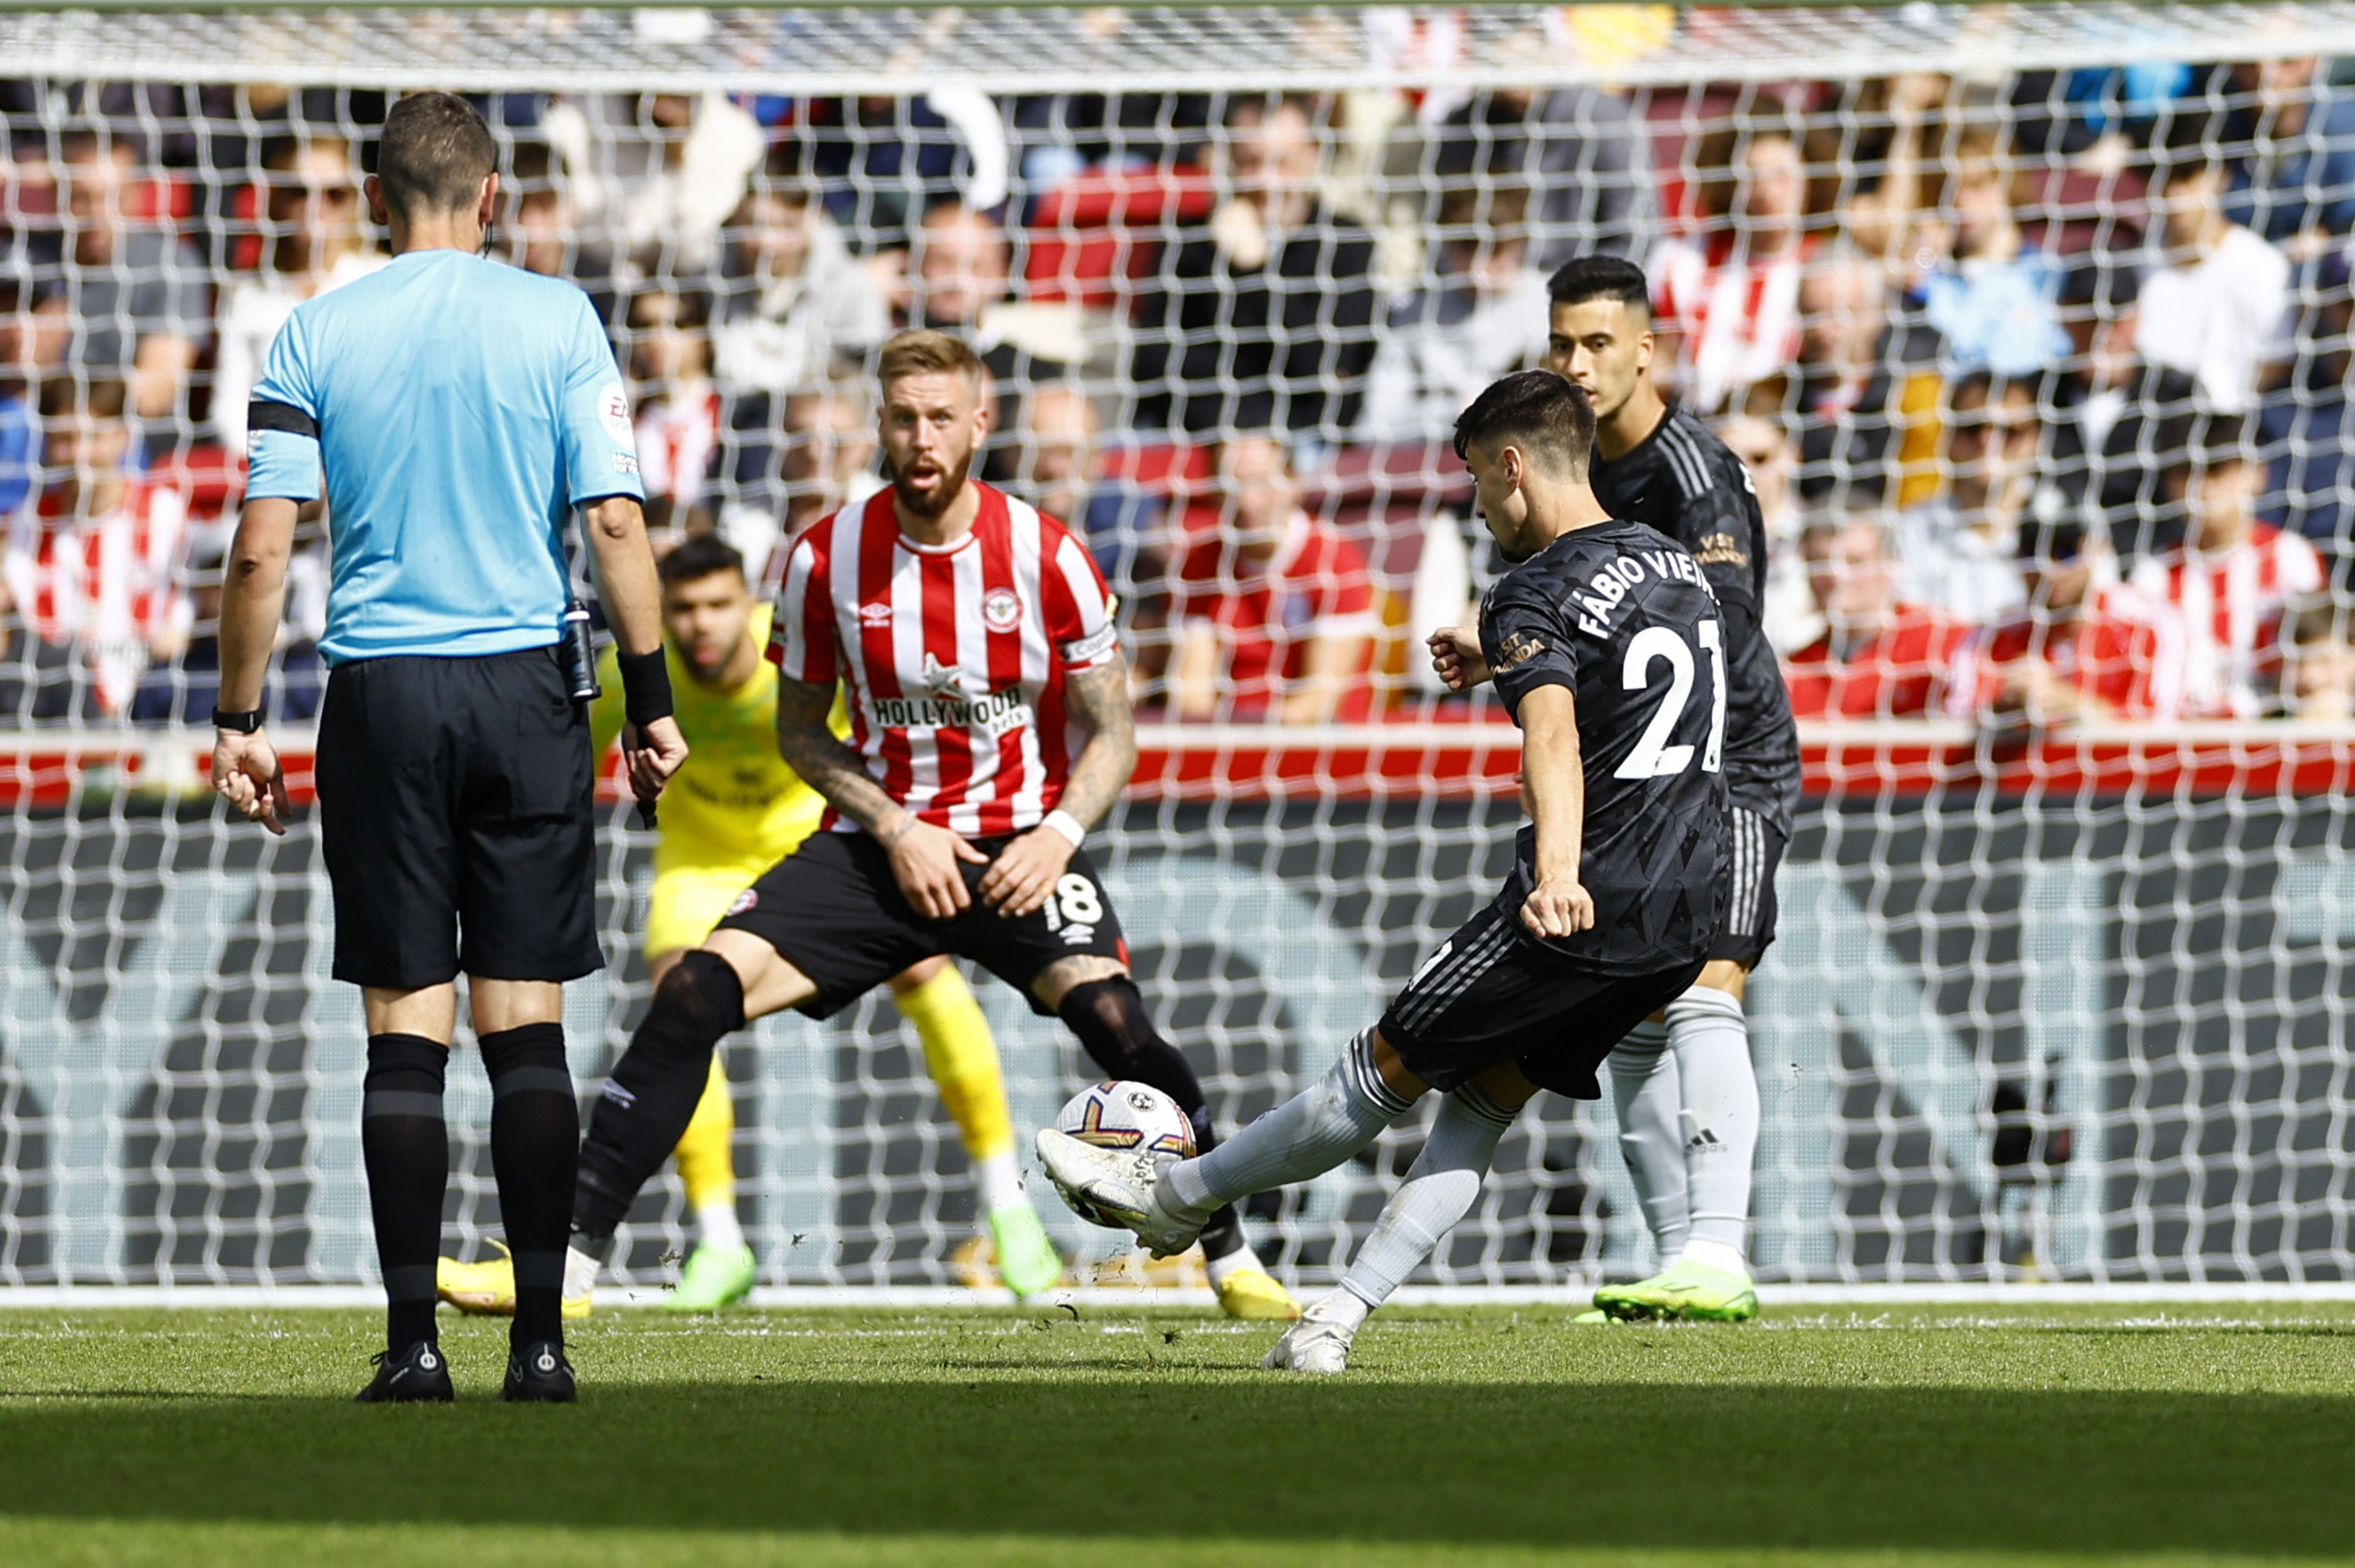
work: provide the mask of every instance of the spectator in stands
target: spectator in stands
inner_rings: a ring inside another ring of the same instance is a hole
[[[787,398],[844,376],[892,331],[887,297],[851,250],[843,231],[794,174],[791,160],[774,161],[738,211],[722,258],[713,341],[715,373],[722,396],[724,453],[720,464],[724,514],[723,531],[745,554],[757,575],[783,506],[780,437]]]
[[[1528,191],[1520,185],[1482,186],[1466,184],[1448,190],[1439,204],[1440,231],[1433,261],[1435,277],[1392,312],[1379,343],[1369,379],[1360,435],[1369,441],[1433,441],[1452,430],[1456,416],[1496,378],[1537,362],[1544,348],[1548,303],[1545,274],[1529,265]]]
[[[2142,592],[2173,607],[2183,627],[2181,711],[2193,718],[2258,717],[2271,710],[2280,675],[2279,630],[2285,609],[2320,592],[2325,583],[2321,562],[2311,543],[2258,520],[2255,508],[2266,470],[2250,454],[2250,425],[2244,419],[2223,418],[2202,421],[2184,445],[2189,457],[2169,475],[2168,487],[2182,502],[2187,530],[2182,546],[2142,562],[2130,579]]]
[[[744,556],[749,573],[771,591],[781,577],[784,554],[777,547],[840,507],[863,502],[887,483],[879,472],[875,409],[862,382],[828,383],[784,400],[782,461],[783,508],[777,515],[736,508],[723,515],[720,534]]]
[[[2348,386],[2355,370],[2349,334],[2355,328],[2355,293],[2350,292],[2348,264],[2334,255],[2317,264],[2304,299],[2291,377],[2268,392],[2260,415],[2262,441],[2274,456],[2263,520],[2304,537],[2324,554],[2342,587],[2355,563],[2355,403]]]
[[[1372,707],[1368,673],[1377,622],[1373,586],[1361,552],[1301,508],[1287,450],[1278,436],[1253,435],[1233,437],[1220,446],[1218,472],[1225,502],[1206,525],[1189,521],[1177,580],[1178,651],[1170,673],[1171,711],[1184,720],[1266,721],[1296,725],[1368,718]]]
[[[1402,205],[1417,230],[1425,220],[1427,190],[1482,183],[1517,186],[1532,193],[1528,265],[1543,276],[1576,255],[1607,254],[1641,261],[1650,248],[1657,224],[1648,135],[1624,93],[1579,84],[1547,91],[1510,87],[1476,91],[1435,126],[1411,113],[1391,134],[1383,155],[1382,184],[1391,193],[1390,224]]]
[[[2227,142],[2248,150],[2232,161],[2225,211],[2230,221],[2283,247],[2295,262],[2316,258],[2355,230],[2355,98],[2328,80],[2316,57],[2267,60],[2238,69],[2234,84],[2248,95],[2227,123]]]
[[[628,310],[629,363],[636,413],[636,436],[649,532],[705,532],[711,528],[714,511],[709,482],[717,461],[721,400],[710,374],[709,303],[699,291],[648,286],[633,297]]]
[[[1897,591],[1903,601],[1974,624],[1989,624],[2021,607],[2025,590],[2014,559],[2019,530],[2034,484],[2040,432],[2030,383],[2002,382],[1981,370],[1954,386],[1946,431],[1946,484],[1942,493],[1899,514],[1894,536]]]
[[[1968,624],[1900,601],[1895,591],[1885,527],[1877,518],[1860,514],[1831,514],[1809,523],[1801,541],[1816,601],[1827,625],[1821,637],[1784,660],[1793,713],[1798,719],[1920,717],[1949,711],[1958,696],[1967,703],[1975,690],[1966,656],[1972,633]]]
[[[1886,500],[1895,445],[1897,389],[1892,374],[1895,332],[1888,319],[1886,276],[1880,264],[1858,252],[1842,248],[1816,257],[1806,269],[1799,297],[1802,322],[1797,363],[1795,401],[1800,418],[1800,492],[1810,502],[1833,496],[1869,508]]]
[[[1797,497],[1797,455],[1785,426],[1780,420],[1755,416],[1738,416],[1719,422],[1716,432],[1749,471],[1765,524],[1769,552],[1766,596],[1761,610],[1761,624],[1777,655],[1785,656],[1817,639],[1825,626],[1810,589],[1807,570],[1800,553],[1801,516]]]
[[[1187,232],[1164,255],[1157,282],[1140,301],[1133,373],[1140,390],[1138,423],[1199,433],[1243,428],[1279,430],[1329,441],[1355,426],[1374,349],[1374,241],[1369,231],[1324,210],[1316,190],[1320,161],[1316,106],[1306,98],[1250,96],[1235,98],[1227,111],[1223,198],[1205,228]]]
[[[1953,230],[1936,219],[1916,230],[1912,295],[1938,337],[1942,359],[1954,373],[1989,370],[2007,379],[2025,376],[2056,366],[2071,346],[2056,315],[2060,273],[2051,258],[2025,242],[2015,210],[2028,199],[2018,173],[2009,167],[1993,135],[1980,130],[1965,136],[1949,171],[1940,209],[1954,213]]]
[[[34,491],[40,461],[40,423],[33,394],[36,366],[31,290],[19,279],[0,277],[0,525],[27,504]]]
[[[812,201],[805,184],[774,170],[755,185],[735,215],[721,266],[714,340],[717,378],[735,395],[782,396],[845,372],[889,334],[892,325],[887,298],[853,254],[839,225]]]
[[[11,598],[43,639],[71,644],[101,712],[122,713],[154,651],[174,649],[185,633],[184,605],[174,577],[183,542],[185,506],[179,494],[133,476],[128,389],[123,382],[66,373],[44,382],[40,398],[45,469],[52,477],[34,508],[21,514],[10,529],[0,569]]]
[[[196,252],[160,227],[131,221],[127,212],[138,167],[131,142],[96,131],[77,129],[62,137],[60,194],[64,215],[63,247],[58,270],[72,331],[64,361],[81,375],[122,380],[130,388],[129,415],[151,425],[161,442],[186,426],[188,383],[210,323],[205,274]]]
[[[2290,263],[2278,248],[2226,215],[2227,173],[2221,159],[2185,131],[2175,153],[2159,162],[2152,185],[2152,209],[2161,218],[2168,264],[2142,283],[2136,349],[2144,361],[2192,376],[2210,403],[2227,413],[2242,413],[2255,407],[2263,369],[2287,355]]]
[[[606,94],[556,101],[543,115],[540,129],[562,161],[582,226],[603,236],[644,276],[685,277],[700,274],[715,261],[720,228],[738,208],[765,151],[765,140],[754,118],[718,92],[699,94]]]
[[[555,165],[553,154],[544,143],[525,142],[515,146],[511,161],[513,177],[513,220],[507,239],[511,263],[536,274],[570,280],[589,294],[600,320],[618,327],[622,295],[611,244],[583,233],[570,181]]]
[[[2344,724],[2355,717],[2355,641],[2351,641],[2347,606],[2343,600],[2324,600],[2305,606],[2289,617],[2280,707],[2287,717],[2315,722]]]
[[[2182,642],[2180,626],[2171,608],[2117,581],[2115,561],[2100,539],[2073,520],[2024,524],[2018,534],[2018,566],[2027,587],[2022,607],[1980,633],[1975,645],[1981,709],[1991,718],[2040,726],[2087,720],[2128,720],[2173,716],[2180,697]]]
[[[1697,412],[1713,415],[1734,403],[1747,387],[1783,376],[1799,344],[1806,184],[1795,125],[1775,120],[1725,126],[1703,136],[1693,157],[1698,187],[1691,194],[1699,223],[1692,238],[1664,240],[1648,264],[1663,343],[1654,366],[1671,367],[1676,387]]]
[[[373,249],[363,223],[358,178],[347,144],[337,139],[287,139],[275,142],[265,151],[266,243],[260,271],[232,280],[221,293],[211,414],[213,426],[231,452],[242,452],[246,444],[247,405],[276,335],[299,303],[379,269],[386,259]]]
[[[184,645],[147,670],[138,680],[128,714],[135,724],[209,725],[211,713],[219,707],[220,667],[219,619],[226,555],[219,541],[209,541],[192,549],[180,583],[188,597],[189,632]],[[327,671],[314,642],[300,639],[274,653],[264,684],[263,707],[266,719],[302,724],[316,719],[324,695]]]

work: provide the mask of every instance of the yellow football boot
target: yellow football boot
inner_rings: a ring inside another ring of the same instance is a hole
[[[504,1244],[492,1237],[489,1243],[501,1253],[497,1258],[469,1263],[448,1257],[437,1258],[436,1284],[438,1298],[468,1315],[513,1317],[515,1309],[515,1287],[511,1253]],[[562,1317],[569,1320],[587,1319],[593,1309],[590,1296],[566,1296],[561,1303]]]
[[[1215,1287],[1223,1315],[1234,1320],[1260,1321],[1298,1321],[1302,1308],[1280,1283],[1261,1269],[1240,1269],[1227,1274]]]

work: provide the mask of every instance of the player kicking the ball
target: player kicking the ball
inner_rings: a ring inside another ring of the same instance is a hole
[[[667,652],[679,724],[693,752],[665,793],[643,940],[651,979],[656,986],[708,934],[742,892],[819,828],[825,802],[781,759],[776,741],[777,671],[763,658],[772,611],[753,601],[742,555],[715,537],[685,540],[659,563]],[[959,972],[936,957],[891,978],[894,998],[919,1036],[926,1065],[964,1138],[1001,1281],[1019,1297],[1042,1293],[1061,1277],[1062,1263],[1023,1189],[999,1060],[986,1019]],[[674,1153],[699,1237],[664,1305],[678,1311],[712,1310],[743,1297],[756,1282],[756,1260],[736,1214],[732,1095],[716,1052],[708,1081]],[[469,1264],[445,1257],[439,1265],[439,1294],[464,1311],[502,1314],[514,1310],[513,1268],[504,1257]],[[592,744],[601,758],[623,727],[622,682],[610,649],[591,723]],[[568,1315],[587,1316],[589,1297],[567,1297]]]
[[[1129,972],[1121,930],[1081,843],[1134,771],[1135,747],[1127,684],[1106,590],[1086,550],[1058,523],[969,475],[988,418],[979,358],[949,334],[919,330],[891,339],[880,353],[881,436],[893,486],[814,525],[791,548],[768,650],[779,672],[776,731],[784,760],[828,802],[828,824],[736,897],[714,931],[669,971],[597,1105],[581,1154],[566,1295],[585,1294],[631,1201],[688,1128],[719,1040],[749,1020],[791,1007],[825,1018],[889,977],[947,953],[969,958],[1024,992],[1037,1013],[1062,1017],[1105,1073],[1157,1087],[1186,1110],[1202,1147],[1211,1145],[1206,1099],[1184,1058],[1155,1031]],[[1290,1320],[1298,1309],[1253,1254],[1230,1208],[1199,1225],[1212,1283],[1230,1316]],[[850,711],[848,744],[828,728],[839,683]]]
[[[1585,389],[1598,418],[1592,486],[1614,516],[1648,523],[1690,549],[1709,577],[1723,612],[1728,694],[1724,761],[1728,794],[1729,887],[1722,931],[1695,987],[1632,1032],[1609,1060],[1620,1145],[1664,1270],[1649,1279],[1598,1289],[1597,1313],[1624,1319],[1661,1317],[1743,1321],[1758,1311],[1745,1254],[1752,1165],[1762,1115],[1743,1004],[1747,979],[1775,936],[1775,875],[1790,834],[1801,780],[1800,752],[1780,666],[1760,624],[1768,550],[1755,489],[1742,462],[1690,411],[1662,400],[1647,372],[1654,346],[1646,275],[1630,261],[1592,255],[1568,262],[1549,281],[1551,320],[1546,366]]]
[[[1346,1162],[1433,1089],[1444,1095],[1425,1145],[1336,1290],[1312,1305],[1268,1355],[1267,1366],[1320,1373],[1343,1370],[1354,1333],[1471,1207],[1503,1132],[1538,1089],[1598,1099],[1596,1068],[1623,1035],[1694,983],[1717,935],[1725,835],[1720,755],[1725,711],[1721,621],[1706,579],[1691,555],[1650,527],[1611,518],[1587,483],[1596,421],[1586,395],[1550,370],[1511,375],[1488,388],[1458,419],[1455,448],[1471,468],[1485,521],[1512,567],[1484,597],[1477,633],[1452,627],[1431,637],[1435,667],[1458,689],[1492,678],[1524,736],[1523,775],[1531,825],[1519,833],[1515,868],[1493,902],[1428,957],[1375,1026],[1356,1038],[1325,1079],[1196,1159],[1104,1149],[1047,1128],[1037,1137],[1042,1164],[1074,1207],[1118,1218],[1157,1253],[1183,1249],[1214,1211],[1261,1190],[1303,1181]]]

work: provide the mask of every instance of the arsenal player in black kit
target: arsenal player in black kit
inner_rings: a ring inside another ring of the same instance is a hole
[[[1722,610],[1728,685],[1724,765],[1729,805],[1729,883],[1723,930],[1695,988],[1630,1035],[1610,1060],[1621,1144],[1664,1269],[1650,1279],[1596,1291],[1597,1311],[1620,1318],[1749,1319],[1758,1310],[1744,1255],[1752,1161],[1761,1117],[1742,998],[1748,976],[1775,934],[1774,876],[1790,834],[1801,777],[1798,741],[1779,664],[1759,624],[1768,553],[1763,520],[1748,469],[1691,411],[1662,399],[1648,374],[1654,346],[1646,275],[1619,257],[1588,256],[1568,263],[1551,277],[1548,367],[1579,384],[1593,401],[1598,424],[1591,485],[1613,517],[1647,523],[1687,547],[1706,571]]]
[[[1099,1146],[1047,1129],[1037,1138],[1042,1164],[1077,1212],[1110,1216],[1163,1256],[1185,1249],[1221,1203],[1319,1174],[1354,1156],[1432,1089],[1444,1096],[1424,1149],[1335,1291],[1309,1307],[1269,1355],[1268,1367],[1320,1373],[1342,1371],[1355,1331],[1471,1207],[1503,1131],[1538,1089],[1597,1099],[1596,1067],[1626,1032],[1691,988],[1717,941],[1727,844],[1722,761],[1727,716],[1723,627],[1715,597],[1694,556],[1653,528],[1611,517],[1586,482],[1595,422],[1587,396],[1550,370],[1511,375],[1488,388],[1458,420],[1456,449],[1474,472],[1482,517],[1512,568],[1484,596],[1477,633],[1451,626],[1430,637],[1436,669],[1459,690],[1490,679],[1524,734],[1525,801],[1532,822],[1519,835],[1515,866],[1494,900],[1439,948],[1322,1081],[1199,1159]]]

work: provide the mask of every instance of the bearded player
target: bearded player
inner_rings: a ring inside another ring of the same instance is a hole
[[[1586,483],[1594,422],[1586,396],[1558,375],[1538,369],[1508,377],[1486,389],[1458,419],[1456,449],[1471,469],[1483,519],[1511,568],[1483,597],[1477,631],[1450,627],[1430,638],[1435,668],[1457,690],[1492,679],[1523,736],[1524,799],[1532,822],[1517,837],[1515,865],[1495,898],[1425,961],[1373,1028],[1357,1036],[1323,1080],[1200,1158],[1097,1147],[1049,1127],[1037,1138],[1042,1164],[1076,1210],[1128,1226],[1158,1253],[1183,1247],[1217,1206],[1323,1173],[1356,1155],[1432,1089],[1443,1095],[1425,1146],[1337,1287],[1286,1332],[1264,1363],[1273,1370],[1340,1372],[1358,1327],[1472,1207],[1504,1131],[1538,1089],[1597,1099],[1596,1068],[1625,1033],[1694,983],[1716,937],[1727,835],[1719,755],[1726,713],[1719,609],[1694,557],[1653,529],[1612,517]]]
[[[818,828],[825,802],[782,761],[775,739],[777,672],[762,657],[772,613],[752,597],[742,555],[725,542],[708,537],[686,540],[660,562],[663,621],[678,720],[697,750],[664,798],[643,941],[651,980],[656,987],[712,929],[740,893]],[[925,1061],[967,1150],[1001,1281],[1019,1297],[1038,1294],[1060,1278],[1062,1264],[1022,1186],[1000,1065],[986,1019],[959,972],[944,959],[932,959],[891,978],[898,1010],[917,1030]],[[757,1263],[736,1214],[732,1097],[718,1056],[674,1156],[698,1238],[664,1304],[679,1311],[713,1310],[745,1296],[756,1281]],[[512,1311],[513,1268],[503,1258],[477,1263],[440,1261],[440,1294],[466,1312]],[[592,741],[601,757],[619,733],[623,717],[617,666],[604,671],[605,692],[591,714]],[[590,1301],[586,1295],[566,1298],[567,1311],[585,1317]]]
[[[632,1199],[688,1128],[719,1040],[749,1020],[788,1008],[828,1017],[888,977],[947,953],[970,959],[1021,991],[1040,1014],[1062,1017],[1103,1073],[1158,1087],[1189,1112],[1199,1141],[1213,1142],[1205,1098],[1192,1070],[1152,1026],[1128,967],[1120,927],[1082,844],[1087,830],[1116,800],[1135,764],[1133,715],[1108,594],[1087,551],[1057,522],[969,475],[989,421],[981,361],[949,334],[922,330],[895,336],[880,352],[880,436],[893,486],[816,523],[791,547],[768,649],[778,673],[776,740],[786,762],[828,801],[826,825],[739,895],[711,934],[670,969],[596,1107],[582,1152],[566,1294],[587,1290]],[[1222,1305],[1232,1317],[1292,1319],[1298,1308],[1259,1264],[1230,1208],[1203,1226],[1204,1259]],[[839,684],[851,716],[847,744],[828,724]]]
[[[1728,797],[1729,884],[1723,929],[1695,987],[1629,1036],[1609,1059],[1621,1148],[1664,1270],[1649,1279],[1597,1290],[1595,1306],[1609,1317],[1745,1321],[1758,1312],[1746,1258],[1746,1231],[1761,1110],[1743,1005],[1747,978],[1775,935],[1775,875],[1790,835],[1801,776],[1799,744],[1780,668],[1760,624],[1767,559],[1764,521],[1748,469],[1697,417],[1660,397],[1647,373],[1654,344],[1646,276],[1630,262],[1592,255],[1569,262],[1551,277],[1548,367],[1588,392],[1597,418],[1592,488],[1613,516],[1647,523],[1689,549],[1708,574],[1723,612],[1727,689],[1724,768]]]

